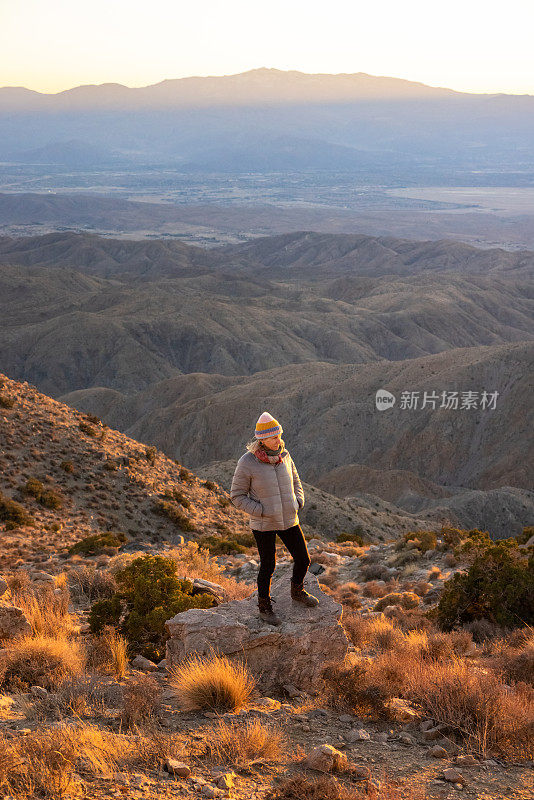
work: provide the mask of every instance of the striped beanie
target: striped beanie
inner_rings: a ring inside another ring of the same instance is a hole
[[[283,429],[279,422],[267,412],[263,412],[260,416],[256,424],[255,434],[255,438],[259,439],[263,439],[277,436],[278,434],[282,434]]]

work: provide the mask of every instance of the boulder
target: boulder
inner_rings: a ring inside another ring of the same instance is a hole
[[[134,668],[146,672],[154,672],[158,670],[158,665],[152,661],[139,654],[133,658],[131,663]]]
[[[324,772],[328,772],[340,770],[347,766],[347,756],[329,744],[324,744],[314,748],[305,761],[305,765],[309,768]]]
[[[227,602],[212,609],[192,609],[179,613],[165,624],[171,639],[167,640],[166,662],[169,671],[184,658],[192,654],[209,654],[215,651],[230,658],[246,662],[249,670],[257,680],[258,687],[264,692],[290,683],[306,692],[319,683],[321,673],[327,662],[342,662],[348,650],[348,640],[340,623],[342,606],[320,590],[317,578],[308,573],[305,584],[307,591],[319,599],[319,607],[309,608],[290,599],[290,579],[292,568],[290,564],[278,569],[271,587],[271,595],[275,602],[275,610],[283,623],[275,628],[259,618],[256,592],[249,598]]]
[[[0,606],[0,640],[8,640],[20,636],[31,635],[32,629],[22,609],[14,606]]]

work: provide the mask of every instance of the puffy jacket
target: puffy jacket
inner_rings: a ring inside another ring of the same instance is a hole
[[[230,496],[234,505],[250,515],[249,522],[251,528],[260,531],[284,530],[298,524],[298,510],[303,507],[305,501],[302,485],[296,468],[288,451],[284,450],[282,454],[282,461],[275,465],[262,462],[252,453],[247,451],[238,461],[231,485]]]

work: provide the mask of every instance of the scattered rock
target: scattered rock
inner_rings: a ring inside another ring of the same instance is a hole
[[[403,743],[404,744],[410,745],[414,745],[416,740],[408,732],[404,731],[399,734],[399,741]]]
[[[446,781],[453,783],[458,783],[462,785],[466,783],[465,779],[461,772],[457,768],[451,767],[443,770],[443,776]]]
[[[236,775],[234,772],[228,772],[222,774],[215,777],[214,778],[216,784],[219,789],[228,790],[233,788]]]
[[[132,666],[136,669],[146,672],[153,672],[158,670],[158,665],[152,661],[140,655],[136,655],[132,661]]]
[[[475,766],[478,762],[472,754],[466,754],[464,755],[458,755],[456,759],[456,764],[463,766]]]
[[[436,740],[442,738],[442,733],[438,727],[433,727],[427,729],[423,731],[423,738],[427,741],[431,741]]]
[[[8,640],[20,636],[29,635],[32,633],[32,629],[22,609],[14,606],[0,606],[0,640],[4,639]]]
[[[365,741],[372,739],[370,735],[365,729],[352,729],[348,731],[345,737],[348,742]]]
[[[36,571],[32,573],[32,580],[35,582],[50,584],[55,585],[55,580],[54,576],[53,576],[48,573],[41,571]]]
[[[436,758],[447,758],[449,755],[446,749],[439,745],[434,745],[430,750],[431,755]]]
[[[343,753],[327,743],[314,748],[305,761],[306,766],[312,769],[324,772],[329,772],[343,769],[347,764],[347,756]]]
[[[0,577],[0,596],[1,596],[7,592],[8,588],[9,588],[7,583],[4,578]]]
[[[164,764],[164,769],[169,773],[177,776],[186,778],[190,776],[191,772],[190,767],[186,764],[177,760],[171,758],[167,758]]]
[[[48,692],[45,688],[38,685],[33,685],[30,689],[31,695],[38,699],[44,699],[48,696]]]
[[[398,721],[411,721],[418,718],[419,715],[415,708],[412,707],[409,702],[401,698],[394,697],[386,703],[386,705],[390,711],[392,718]]]

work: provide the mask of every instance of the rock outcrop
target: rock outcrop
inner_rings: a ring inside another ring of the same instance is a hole
[[[227,602],[213,609],[192,609],[178,614],[165,624],[171,638],[167,641],[166,668],[171,669],[184,658],[194,653],[203,654],[217,653],[246,663],[261,689],[265,691],[288,683],[307,691],[317,684],[324,666],[329,662],[343,660],[347,652],[348,641],[340,623],[342,606],[320,590],[316,577],[308,573],[305,584],[306,589],[321,601],[319,606],[311,609],[290,599],[290,582],[291,566],[279,568],[270,588],[277,615],[281,617],[283,623],[275,628],[262,621],[258,616],[257,593],[246,599]]]

